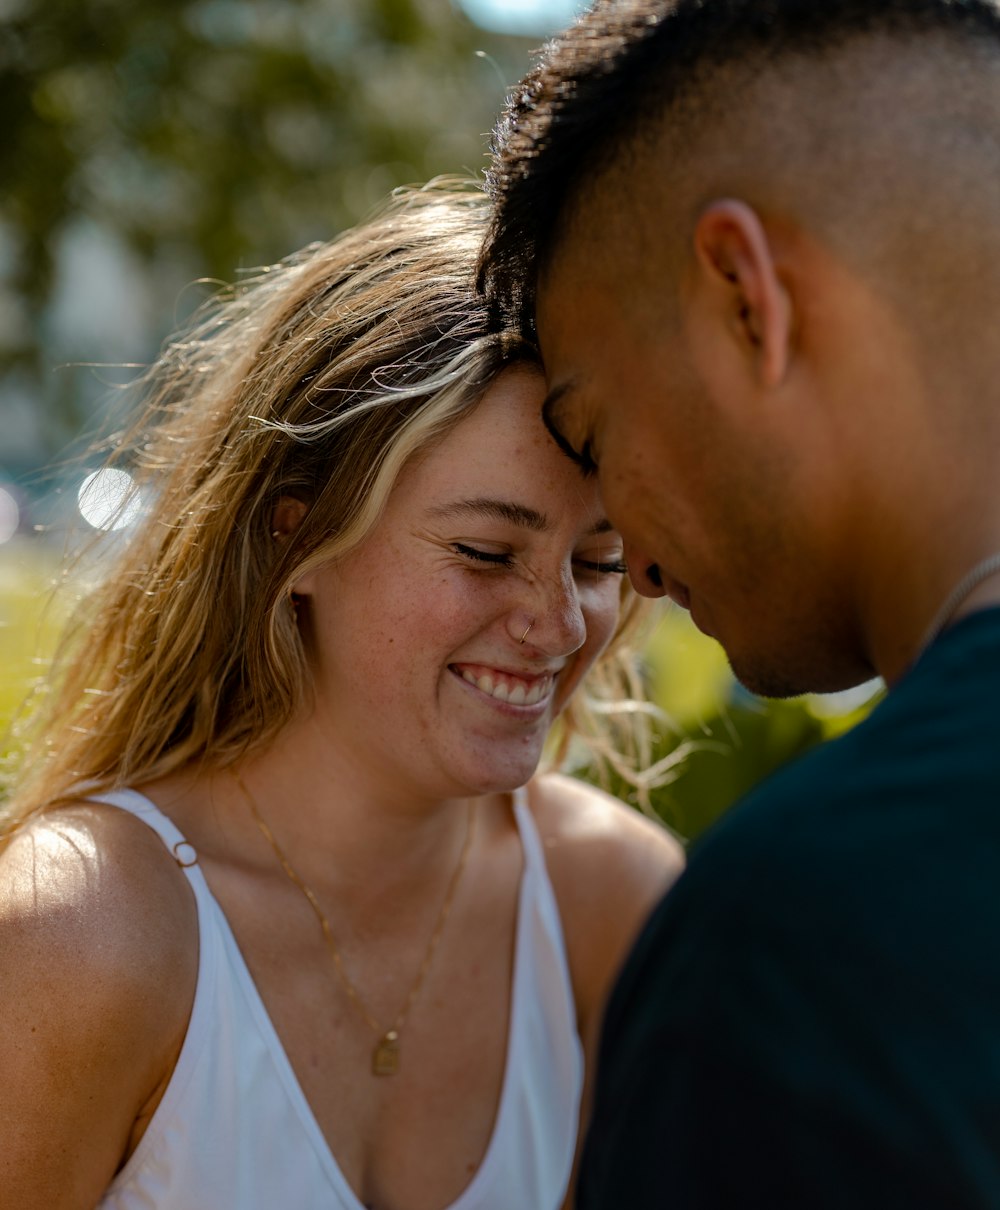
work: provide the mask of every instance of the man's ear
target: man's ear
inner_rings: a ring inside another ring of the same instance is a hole
[[[720,300],[735,325],[735,334],[753,358],[761,386],[776,387],[786,375],[791,351],[792,311],[790,299],[778,275],[770,242],[759,216],[750,206],[739,200],[721,199],[712,202],[703,209],[695,226],[694,245],[698,266],[720,293]]]

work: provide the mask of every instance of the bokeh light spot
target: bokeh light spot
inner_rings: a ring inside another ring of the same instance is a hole
[[[141,508],[141,499],[132,476],[122,469],[106,468],[90,474],[85,478],[78,492],[78,504],[81,515],[94,528],[104,530],[117,530],[127,527],[135,520]]]
[[[568,24],[584,6],[584,0],[459,0],[460,6],[474,23],[482,28],[505,34],[526,36],[547,35]]]
[[[20,519],[18,504],[12,495],[4,489],[0,487],[0,545],[10,541],[18,530]]]

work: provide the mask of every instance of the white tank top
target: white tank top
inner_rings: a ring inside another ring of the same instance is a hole
[[[223,913],[196,863],[184,867],[197,901],[200,947],[196,992],[186,1036],[169,1085],[135,1152],[104,1194],[99,1210],[364,1210],[338,1166],[304,1096]],[[483,1162],[463,1193],[446,1210],[557,1210],[565,1195],[574,1156],[583,1073],[583,1059],[561,925],[539,838],[523,791],[516,792],[513,806],[525,857],[519,899],[509,1033],[503,1087],[493,1131]],[[94,797],[131,813],[148,824],[183,865],[197,856],[171,821],[139,793],[127,790]]]

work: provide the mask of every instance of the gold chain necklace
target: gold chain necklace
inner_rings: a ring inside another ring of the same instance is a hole
[[[246,799],[258,828],[272,849],[286,876],[305,896],[320,924],[324,940],[338,975],[349,997],[378,1038],[372,1054],[372,1073],[379,1076],[394,1075],[399,1069],[399,1033],[426,977],[449,915],[470,851],[475,825],[475,813],[470,802],[465,838],[459,860],[447,889],[441,909],[421,965],[401,1008],[390,1028],[386,1031],[373,1016],[346,971],[329,923],[320,906],[315,894],[294,869],[262,816],[251,792],[237,772],[232,770],[233,776]]]

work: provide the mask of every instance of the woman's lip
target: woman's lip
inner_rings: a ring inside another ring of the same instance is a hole
[[[519,669],[488,664],[476,663],[464,661],[457,661],[450,666],[461,674],[468,672],[475,676],[489,675],[523,682],[528,686],[541,680],[552,679],[559,670],[552,668]]]
[[[457,663],[449,665],[449,669],[454,675],[471,689],[504,707],[532,713],[544,711],[550,701],[555,678],[552,672],[529,674],[476,664]]]

